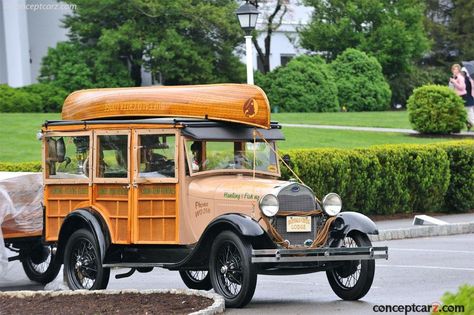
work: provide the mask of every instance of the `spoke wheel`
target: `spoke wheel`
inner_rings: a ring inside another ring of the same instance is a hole
[[[110,269],[102,267],[99,251],[96,239],[90,231],[82,229],[73,233],[67,242],[65,251],[64,264],[66,276],[66,281],[69,287],[74,290],[78,289],[97,290],[106,288],[109,280],[110,273]]]
[[[213,244],[210,259],[210,266],[209,271],[212,284],[215,291],[224,297],[226,303],[226,307],[242,307],[249,303],[253,296],[255,290],[257,278],[255,267],[251,262],[251,246],[234,233],[229,231],[225,231],[218,235]]]
[[[355,260],[346,262],[341,266],[327,271],[327,277],[333,291],[341,298],[345,300],[358,300],[367,294],[372,284],[375,271],[375,264],[374,260]],[[371,246],[371,243],[366,234],[356,233],[351,233],[344,238],[341,242],[341,247],[352,247]]]
[[[211,284],[209,272],[205,270],[181,270],[179,272],[182,279],[186,286],[191,289],[202,290],[208,290],[212,289],[212,284]]]
[[[21,256],[25,257],[21,262],[26,275],[31,280],[42,284],[46,284],[50,282],[55,279],[59,272],[61,265],[55,258],[53,247],[50,245],[46,246],[39,243],[38,245],[31,249],[26,250],[22,250]]]

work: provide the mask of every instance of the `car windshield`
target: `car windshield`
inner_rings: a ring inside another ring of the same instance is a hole
[[[197,173],[206,171],[223,170],[227,171],[232,170],[253,170],[254,160],[256,171],[278,174],[277,158],[275,152],[275,146],[274,142],[265,143],[265,142],[251,142],[209,141],[186,141],[187,157],[193,173]]]

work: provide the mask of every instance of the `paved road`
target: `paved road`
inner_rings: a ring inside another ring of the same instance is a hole
[[[418,134],[420,133],[412,129],[392,128],[370,127],[344,126],[336,125],[328,125],[306,124],[298,124],[280,123],[283,127],[306,128],[324,129],[341,130],[363,131],[376,132],[400,133],[409,134]],[[474,132],[462,131],[460,133],[452,134],[452,136],[465,136],[474,137]]]
[[[452,236],[377,242],[376,245],[382,246],[387,245],[390,249],[390,259],[386,261],[377,261],[376,274],[372,289],[363,300],[355,302],[341,301],[333,293],[328,284],[324,273],[294,276],[259,276],[257,289],[253,301],[243,310],[228,310],[228,314],[309,314],[313,313],[326,314],[371,314],[374,304],[430,304],[437,301],[446,290],[455,291],[461,283],[474,284],[474,234]],[[110,279],[109,288],[114,289],[134,288],[139,289],[168,288],[185,288],[177,273],[164,270],[156,270],[147,274],[136,274],[129,278],[120,280]],[[9,281],[0,280],[0,291],[20,290],[41,290],[42,286],[35,285],[27,279],[18,263],[10,263]],[[61,282],[57,279],[56,284]]]

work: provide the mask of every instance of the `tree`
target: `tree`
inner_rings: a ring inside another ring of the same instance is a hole
[[[266,92],[269,98],[270,102],[275,108],[277,105],[280,111],[289,112],[330,112],[337,111],[339,107],[337,95],[338,93],[336,84],[329,68],[322,58],[315,56],[309,56],[303,55],[291,60],[286,66],[277,68],[265,76],[266,86]]]
[[[112,0],[97,1],[91,0],[64,0],[75,4],[76,10],[64,19],[64,26],[69,29],[70,42],[81,50],[99,57],[94,66],[101,68],[104,64],[100,61],[105,61],[105,68],[109,66],[107,62],[110,60],[117,64],[126,66],[134,85],[141,85],[141,73],[142,67],[151,72],[154,79],[166,84],[181,84],[204,83],[228,81],[239,82],[244,80],[245,69],[233,52],[241,40],[241,31],[234,14],[238,3],[232,0],[199,1],[193,0],[156,1],[142,0],[132,0],[128,1]]]
[[[474,2],[471,0],[453,0],[449,1],[443,0],[426,0],[426,15],[425,26],[433,42],[432,50],[425,61],[431,65],[438,66],[438,65],[445,66],[453,62],[459,62],[459,60],[474,60],[474,20],[473,16],[474,8]]]
[[[256,31],[256,33],[265,33],[264,44],[264,48],[261,47],[258,41],[258,35],[252,37],[252,40],[257,52],[258,57],[262,65],[263,74],[270,72],[271,41],[272,36],[275,31],[277,31],[282,24],[284,17],[288,11],[289,0],[268,0],[266,1],[260,1],[259,7],[261,12],[263,10],[262,16],[264,21],[262,30]],[[257,5],[257,1],[250,1],[252,4]]]
[[[429,47],[429,43],[424,30],[423,24],[424,8],[423,4],[415,0],[402,0],[398,1],[384,0],[306,0],[306,4],[315,8],[310,24],[300,30],[302,46],[307,49],[319,52],[328,60],[333,60],[347,48],[356,48],[376,57],[382,66],[386,78],[391,80],[409,71],[414,61],[418,60]]]
[[[132,86],[133,84],[126,64],[113,59],[110,55],[76,42],[59,42],[55,48],[48,48],[48,54],[43,58],[39,78],[39,82],[52,84],[69,92],[85,88],[100,87],[109,87]]]
[[[365,53],[355,49],[349,48],[337,57],[330,65],[333,73],[335,74],[335,80],[338,91],[338,97],[340,105],[346,107],[348,111],[366,111],[385,110],[389,107],[391,95],[390,88],[382,73],[382,68],[376,58],[370,57]]]

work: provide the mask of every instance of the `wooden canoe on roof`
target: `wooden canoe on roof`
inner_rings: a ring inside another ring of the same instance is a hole
[[[257,86],[244,84],[216,84],[214,85],[194,85],[184,86],[113,88],[82,90],[71,93],[65,100],[62,111],[62,120],[87,120],[122,117],[179,117],[202,118],[239,123],[270,129],[270,108],[268,100],[263,90]]]

